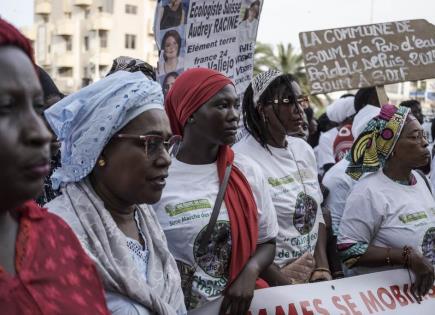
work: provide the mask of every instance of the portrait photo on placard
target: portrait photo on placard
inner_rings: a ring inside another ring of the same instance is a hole
[[[245,0],[242,7],[241,12],[241,20],[239,28],[240,41],[244,42],[251,41],[255,41],[256,39],[257,32],[259,20],[260,11],[261,7],[261,0]]]
[[[189,1],[183,0],[160,0],[158,7],[157,16],[156,14],[157,22],[156,27],[160,30],[166,30],[166,29],[178,27],[186,23],[187,16],[187,12],[189,7]]]
[[[180,69],[179,72],[175,71],[162,75],[158,77],[158,82],[161,84],[164,95],[165,97],[177,78],[183,70],[184,69]]]
[[[168,74],[168,73],[180,70],[184,67],[184,53],[185,41],[183,37],[184,33],[184,26],[173,29],[169,29],[161,34],[161,38],[159,41],[161,45],[160,48],[160,54],[158,68],[158,72],[159,76]]]

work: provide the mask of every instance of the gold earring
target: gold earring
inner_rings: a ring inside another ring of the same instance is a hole
[[[100,167],[104,167],[106,164],[105,160],[102,158],[98,160],[98,164]]]

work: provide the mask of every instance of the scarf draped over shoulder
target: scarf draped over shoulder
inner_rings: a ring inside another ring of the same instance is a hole
[[[106,290],[120,294],[144,306],[154,313],[165,315],[174,315],[180,310],[184,310],[184,300],[181,288],[181,282],[178,270],[174,259],[169,252],[166,239],[153,210],[145,205],[138,206],[138,220],[145,237],[145,241],[149,254],[146,280],[141,275],[133,260],[131,253],[127,246],[127,241],[126,237],[116,224],[108,210],[104,206],[102,201],[95,193],[88,180],[85,179],[79,182],[70,184],[61,190],[63,194],[46,205],[49,210],[63,218],[75,232],[89,256],[94,260]]]

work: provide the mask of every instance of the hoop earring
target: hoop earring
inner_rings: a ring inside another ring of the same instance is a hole
[[[98,160],[98,164],[100,167],[104,167],[106,164],[105,160],[102,158],[101,158]]]

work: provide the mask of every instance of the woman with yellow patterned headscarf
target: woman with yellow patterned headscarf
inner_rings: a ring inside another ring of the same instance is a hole
[[[370,121],[363,132],[355,141],[348,157],[350,163],[346,173],[358,181],[355,185],[347,200],[339,230],[337,245],[343,261],[352,274],[362,274],[391,269],[406,268],[415,274],[415,282],[412,289],[418,302],[430,290],[434,281],[435,249],[435,240],[432,236],[435,226],[435,202],[423,176],[414,170],[427,164],[430,160],[430,154],[427,148],[428,144],[421,126],[417,120],[410,112],[408,108],[384,104],[379,115]]]
[[[365,129],[352,146],[351,153],[348,157],[350,163],[346,171],[346,173],[357,181],[364,173],[373,172],[384,166],[386,161],[390,155],[400,135],[409,113],[409,108],[403,107],[396,107],[392,105],[386,105],[382,107],[380,115],[371,120]]]

